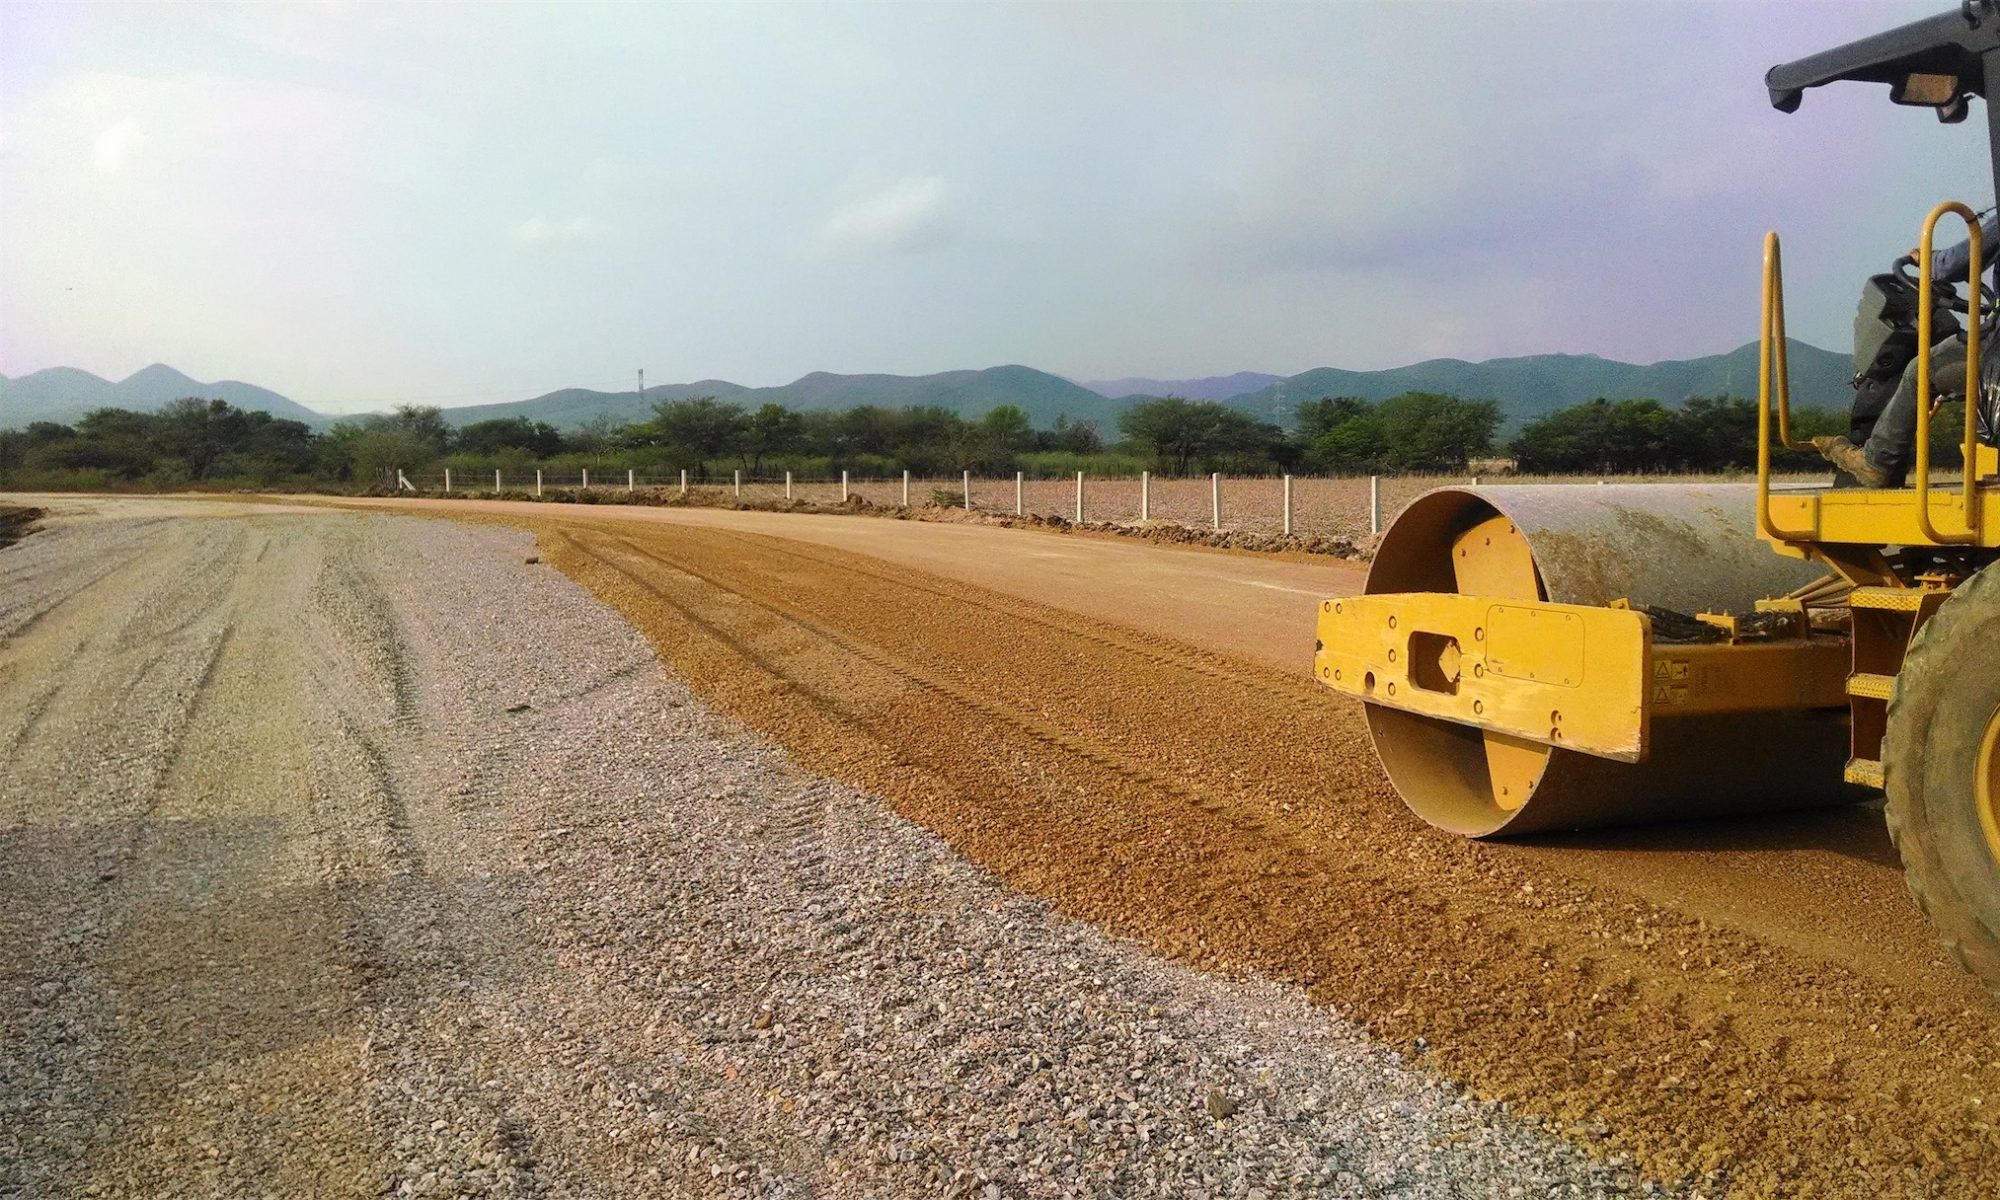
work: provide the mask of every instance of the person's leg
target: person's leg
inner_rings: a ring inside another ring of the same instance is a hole
[[[1901,383],[1901,374],[1878,378],[1868,378],[1857,383],[1851,408],[1849,430],[1844,437],[1824,436],[1811,438],[1814,448],[1836,466],[1832,486],[1839,488],[1870,486],[1885,486],[1885,481],[1868,468],[1861,448],[1872,434],[1880,416]]]
[[[1857,384],[1850,412],[1850,428],[1847,435],[1848,440],[1855,445],[1865,444],[1881,414],[1901,382],[1901,376],[1891,376],[1884,378],[1867,378]]]
[[[1890,277],[1876,276],[1864,281],[1854,326],[1854,359],[1858,368],[1865,362],[1869,373],[1856,376],[1847,440],[1855,446],[1865,445],[1879,416],[1900,383],[1903,367],[1890,367],[1900,358],[1904,367],[1914,352],[1915,332],[1901,322],[1895,282]]]
[[[1917,360],[1913,359],[1887,404],[1883,408],[1863,448],[1866,462],[1888,480],[1883,486],[1900,486],[1914,459],[1917,410]],[[1955,395],[1963,392],[1967,345],[1959,338],[1948,338],[1932,349],[1929,355],[1932,395]]]

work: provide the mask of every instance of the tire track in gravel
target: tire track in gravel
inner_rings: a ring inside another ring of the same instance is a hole
[[[25,616],[17,618],[10,612],[7,617],[12,623],[4,631],[4,640],[11,640],[27,635],[39,624],[73,604],[84,601],[100,585],[114,578],[139,561],[158,556],[158,552],[149,548],[141,547],[87,578],[80,586],[61,586],[44,597],[39,605],[31,601]],[[16,584],[12,590],[18,595],[29,595],[28,587]],[[49,582],[38,578],[29,584]]]
[[[1200,963],[1288,978],[1483,1095],[1512,1101],[1607,1149],[1631,1150],[1654,1176],[1747,1194],[1827,1188],[1881,1195],[1984,1196],[2000,1185],[2000,1138],[1984,1115],[2000,1098],[1996,1016],[1950,997],[1898,995],[1850,971],[1536,868],[1524,855],[1427,833],[1385,792],[1347,706],[1300,703],[1297,681],[1243,662],[1217,675],[1164,646],[1123,646],[1124,630],[1065,630],[977,589],[834,554],[800,555],[776,538],[685,527],[640,534],[626,523],[538,522],[549,558],[636,621],[670,662],[725,709],[786,742],[809,764],[877,790],[981,864],[1076,914]],[[1221,798],[1220,810],[1190,806],[1189,793]]]
[[[204,537],[193,548],[179,547],[181,561],[173,569],[142,571],[135,582],[122,566],[99,575],[80,586],[91,600],[90,612],[0,640],[0,685],[16,688],[27,675],[36,691],[20,710],[30,718],[10,732],[7,761],[17,765],[39,751],[49,756],[66,756],[71,748],[65,740],[53,739],[39,748],[36,736],[56,708],[68,708],[56,718],[80,724],[100,724],[122,735],[110,742],[129,741],[134,726],[120,718],[150,711],[135,694],[143,691],[157,670],[176,667],[176,651],[187,651],[190,632],[199,621],[217,627],[198,635],[198,676],[190,686],[170,684],[178,702],[162,722],[169,743],[178,741],[213,669],[227,626],[215,613],[230,584],[229,558],[238,548],[233,539]],[[78,673],[67,668],[73,658],[104,653],[118,658],[118,671]],[[196,619],[170,619],[171,629],[161,630],[159,613],[182,591],[190,596]],[[19,812],[6,804],[7,789],[0,789],[0,821]],[[44,613],[68,609],[72,595]]]
[[[23,673],[34,676],[31,695],[15,706],[16,722],[3,734],[5,745],[0,761],[14,757],[33,734],[60,693],[79,682],[61,670],[38,670],[43,666],[87,651],[96,639],[107,638],[121,646],[143,645],[148,639],[128,639],[126,629],[139,620],[147,598],[166,592],[192,578],[206,579],[212,596],[215,560],[204,559],[196,570],[175,559],[182,548],[142,545],[114,558],[111,565],[92,572],[93,557],[59,555],[41,565],[40,576],[0,591],[0,596],[18,597],[23,609],[9,609],[0,622],[12,622],[0,630],[0,687],[19,688]],[[102,552],[116,554],[153,522],[133,522],[113,532],[114,545]],[[108,628],[94,607],[108,596],[112,604],[123,606],[122,624]],[[147,585],[143,591],[130,591],[131,576],[137,574]],[[195,608],[186,623],[191,623],[204,610]],[[86,614],[78,620],[67,619],[80,611]]]
[[[185,594],[185,606],[226,620],[228,641],[200,688],[201,706],[171,754],[130,871],[119,935],[100,953],[98,968],[117,1007],[118,1035],[105,1048],[115,1134],[101,1132],[89,1158],[91,1185],[109,1193],[229,1194],[252,1182],[274,1194],[365,1195],[373,1152],[366,1130],[353,1119],[355,1042],[342,1035],[345,991],[339,975],[326,969],[331,938],[316,889],[300,876],[299,818],[305,802],[305,740],[297,698],[304,689],[290,648],[299,577],[311,573],[311,539],[297,527],[244,526],[222,601]],[[162,628],[184,630],[195,625],[166,613]]]
[[[606,897],[635,874],[652,893],[657,875],[709,877],[720,860],[748,852],[737,839],[705,845],[691,862],[675,828],[648,798],[613,792],[632,811],[604,812],[588,792],[542,786],[521,794],[523,764],[544,752],[534,736],[521,732],[495,740],[477,723],[421,730],[427,753],[406,782],[426,799],[429,832],[441,834],[436,872],[494,872],[523,859],[532,887],[504,876],[481,887],[478,904],[448,903],[440,911],[442,940],[501,996],[461,1007],[448,999],[440,1008],[454,1023],[449,1051],[455,1072],[472,1080],[518,1080],[529,1093],[505,1092],[515,1142],[551,1191],[605,1194],[603,1180],[624,1180],[631,1191],[673,1195],[743,1195],[782,1162],[805,1195],[848,1194],[824,1185],[822,1147],[771,1134],[771,1095],[707,1065],[712,1054],[747,1050],[751,993],[715,996],[716,1007],[736,1018],[723,1025],[679,1020],[653,990],[672,978],[641,969],[637,985],[624,983],[654,943],[640,942],[623,922],[607,926]],[[491,689],[526,639],[518,629],[496,637],[458,624],[456,607],[417,605],[404,634],[424,685],[424,711],[494,713],[502,705]],[[516,730],[549,719],[588,726],[598,705],[645,690],[659,665],[640,645],[614,658],[538,665],[520,685],[533,704],[498,718]],[[676,923],[670,937],[737,957],[754,951],[734,939],[812,883],[814,850],[805,848],[794,865],[801,871],[754,893],[703,895],[700,932]],[[552,941],[522,946],[519,929],[494,917],[514,907],[551,907]],[[800,816],[794,836],[810,843],[821,800],[786,793],[781,807]],[[660,858],[632,859],[626,846],[636,825],[658,825]],[[592,607],[532,634],[566,645],[579,631],[566,623],[606,620]],[[586,741],[566,751],[580,757],[555,776],[588,778],[600,755]],[[467,806],[466,792],[490,776],[500,789],[492,809]],[[617,856],[568,879],[562,867],[590,859],[601,844]],[[401,561],[387,569],[426,575],[431,564]],[[435,572],[478,579],[456,560]],[[494,979],[495,967],[510,960],[516,974]],[[602,1114],[579,1124],[576,1111]]]
[[[441,1015],[452,1010],[458,969],[405,791],[409,760],[425,748],[420,688],[378,577],[354,565],[363,532],[348,518],[181,522],[167,528],[154,569],[122,572],[0,652],[28,673],[7,679],[5,696],[31,695],[46,675],[59,683],[19,753],[0,761],[0,1004],[11,1027],[0,1049],[0,1193],[375,1195],[397,1185],[498,1195],[539,1193],[530,1141],[462,1075]],[[326,631],[307,594],[315,577],[361,608],[343,607],[348,637]],[[37,549],[84,563],[103,526],[53,530]],[[72,569],[50,575],[52,590],[90,578]]]
[[[453,1050],[454,1036],[440,1029],[441,1011],[454,1006],[473,949],[458,945],[409,800],[419,756],[437,749],[426,725],[419,675],[402,617],[366,557],[368,530],[345,526],[326,538],[332,560],[309,591],[308,619],[320,627],[313,719],[322,731],[314,740],[313,839],[337,928],[342,961],[356,985],[355,1017],[366,1031],[367,1058],[362,1069],[372,1121],[388,1157],[380,1188],[384,1193],[447,1187],[437,1173],[440,1162],[480,1163],[485,1174],[474,1187],[485,1195],[533,1195],[549,1190],[538,1169],[532,1136],[504,1105],[487,1098]],[[405,1091],[415,1078],[425,1079],[430,1100],[418,1106]]]
[[[57,675],[0,768],[0,834],[26,847],[7,865],[27,878],[0,878],[0,892],[13,897],[0,926],[9,941],[32,941],[34,947],[0,972],[10,1030],[0,1052],[0,1091],[27,1099],[17,1121],[0,1121],[0,1182],[35,1183],[26,1173],[32,1144],[39,1169],[63,1180],[85,1173],[87,1137],[111,1117],[124,1092],[124,1080],[105,1072],[93,1050],[118,1032],[115,973],[105,960],[129,925],[133,875],[148,842],[147,823],[160,803],[163,788],[210,692],[218,664],[231,641],[232,625],[212,601],[227,590],[231,573],[222,567],[241,548],[239,538],[202,538],[193,557],[203,570],[149,574],[107,623],[86,627],[81,638],[60,639],[61,630],[43,630],[73,653],[93,648],[121,660],[130,676],[74,681],[63,673],[69,655],[18,637],[6,644],[9,665]],[[169,642],[127,638],[129,631],[157,617],[176,585],[206,579],[206,628]],[[47,800],[28,780],[44,777],[49,768],[81,774],[78,792],[97,802],[87,811],[58,811],[52,830],[26,822]],[[96,757],[58,763],[49,757],[80,741],[101,746]],[[65,699],[62,732],[50,730],[50,711]],[[95,735],[76,738],[79,726]]]
[[[164,549],[155,538],[160,521],[133,519],[95,523],[91,531],[102,543],[89,555],[50,554],[45,547],[17,551],[0,558],[6,569],[0,572],[0,645],[21,636],[54,614],[84,599],[86,594],[140,564],[172,563],[172,550]]]

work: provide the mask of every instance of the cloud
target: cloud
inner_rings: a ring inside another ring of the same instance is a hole
[[[124,119],[105,128],[96,135],[93,151],[93,160],[97,170],[104,175],[116,175],[122,172],[137,145],[143,140],[143,133],[135,120]]]
[[[517,244],[528,246],[558,246],[575,245],[591,240],[595,234],[594,222],[587,216],[577,216],[558,221],[536,216],[519,222],[509,230],[508,237]]]
[[[822,223],[821,241],[831,249],[865,253],[899,253],[927,249],[947,239],[951,231],[948,216],[950,189],[943,177],[932,175],[906,178],[877,193],[835,211]]]

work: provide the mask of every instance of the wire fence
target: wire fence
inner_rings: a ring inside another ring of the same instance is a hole
[[[604,500],[666,500],[761,506],[787,502],[825,507],[862,502],[876,508],[936,506],[1089,523],[1134,524],[1148,522],[1240,533],[1360,538],[1379,533],[1408,502],[1437,487],[1481,483],[1481,477],[1464,475],[1294,476],[1094,477],[1084,473],[1059,478],[962,474],[942,477],[905,474],[899,478],[752,476],[740,471],[727,476],[680,473],[665,477],[618,469],[558,473],[528,470],[469,473],[452,471],[397,472],[383,482],[417,494],[549,498],[551,494],[605,493]],[[1646,484],[1747,481],[1745,475],[1541,476],[1489,477],[1509,483]]]

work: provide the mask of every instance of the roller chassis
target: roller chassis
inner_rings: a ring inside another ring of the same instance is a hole
[[[1363,594],[1321,602],[1313,670],[1324,685],[1363,701],[1378,758],[1406,803],[1429,823],[1465,836],[1483,837],[1850,803],[1887,792],[1890,824],[1912,888],[1954,955],[2000,993],[2000,682],[1981,692],[2000,643],[2000,547],[1783,541],[1761,551],[1761,576],[1733,558],[1733,547],[1757,547],[1753,487],[1448,487],[1419,498],[1384,536]],[[1849,526],[1873,517],[1877,533],[1906,532],[1915,492],[1827,492],[1810,497]],[[1640,505],[1655,544],[1675,548],[1677,584],[1645,567],[1657,557],[1576,536]],[[1940,760],[1932,726],[1983,747],[1975,763]],[[1635,602],[1651,589],[1684,607]],[[1962,659],[1981,658],[1968,684]],[[1716,601],[1689,605],[1690,588]]]
[[[1849,802],[1886,791],[1888,821],[1912,890],[1953,954],[2000,996],[2000,671],[2000,456],[1977,440],[1976,404],[1965,405],[1962,479],[1936,485],[1929,458],[1932,399],[1955,385],[1929,379],[1929,354],[1918,353],[1915,486],[1896,490],[1773,490],[1774,449],[1806,449],[1791,436],[1781,260],[1775,232],[1765,239],[1756,487],[1448,488],[1422,496],[1394,520],[1378,549],[1363,595],[1322,602],[1313,670],[1324,685],[1362,700],[1382,767],[1410,807],[1432,824],[1471,837]],[[1790,113],[1809,89],[1845,79],[1889,84],[1894,102],[1931,107],[1948,123],[1967,118],[1974,98],[1985,99],[1996,193],[2000,186],[2000,0],[1965,0],[1951,11],[1769,71],[1772,105]],[[1970,227],[1964,396],[1979,397],[1983,248],[1974,210],[1946,201],[1922,225],[1914,346],[1932,346],[1941,332],[1932,247],[1939,218],[1954,214]]]

